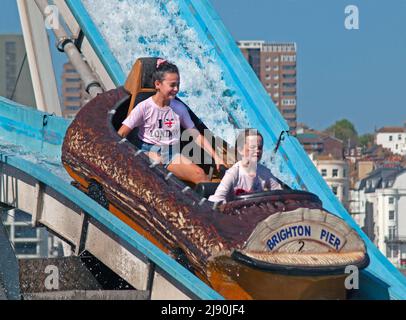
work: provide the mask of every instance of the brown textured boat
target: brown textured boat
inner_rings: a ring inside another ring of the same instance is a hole
[[[201,166],[211,176],[213,182],[193,186],[180,181],[160,165],[151,164],[147,156],[137,150],[130,137],[121,140],[117,132],[123,121],[135,105],[154,94],[151,76],[156,64],[156,58],[144,58],[137,61],[124,87],[101,94],[84,106],[68,129],[63,146],[62,159],[65,168],[82,189],[106,208],[165,252],[173,256],[182,264],[226,298],[233,299],[345,299],[344,270],[347,265],[354,265],[360,268],[366,267],[369,261],[363,241],[343,220],[324,210],[321,202],[316,195],[304,191],[286,190],[241,196],[232,202],[216,207],[206,199],[220,178],[210,165]],[[189,108],[192,119],[201,132],[207,128]],[[216,151],[226,156],[227,148],[223,148]]]

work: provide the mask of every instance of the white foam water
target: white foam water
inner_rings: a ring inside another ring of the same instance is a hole
[[[69,184],[72,180],[62,165],[60,157],[50,157],[43,153],[33,152],[24,148],[23,146],[19,145],[12,144],[0,138],[0,154],[11,156],[9,157],[15,156],[39,166],[46,170],[51,174],[60,178]]]
[[[217,60],[214,47],[208,43],[202,43],[196,31],[189,27],[186,22],[181,16],[177,0],[112,0],[108,1],[90,0],[82,0],[83,4],[109,46],[125,73],[129,73],[135,61],[141,57],[158,56],[169,60],[178,66],[181,76],[181,92],[179,96],[208,127],[213,133],[233,145],[236,137],[238,128],[250,128],[251,125],[241,101],[234,88],[229,87],[224,79],[224,74]],[[285,182],[291,185],[292,178],[287,175],[284,162],[278,155],[273,156],[269,150],[264,153],[263,161],[266,166],[270,167],[274,174]]]

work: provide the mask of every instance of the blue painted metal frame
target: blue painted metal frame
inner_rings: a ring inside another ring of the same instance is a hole
[[[48,157],[57,159],[60,158],[60,150],[65,134],[70,122],[62,118],[59,118],[47,113],[41,112],[29,107],[23,106],[0,96],[0,138],[18,146],[24,146],[28,147],[30,151],[46,154]]]
[[[143,254],[199,298],[209,300],[216,299],[220,300],[224,298],[187,270],[123,222],[117,218],[108,211],[89,198],[83,193],[39,165],[35,164],[23,159],[19,158],[17,154],[2,154],[0,151],[0,163],[5,163],[22,171],[53,189],[77,205],[105,227],[112,233]],[[48,114],[30,108],[21,106],[3,98],[0,98],[0,127],[7,123],[12,123],[13,127],[12,131],[18,136],[16,143],[23,143],[25,149],[35,152],[38,150],[37,144],[40,140],[30,138],[40,136],[43,129],[43,116]],[[62,138],[57,146],[60,153],[62,142],[69,122],[61,118],[53,117],[47,125],[47,130],[56,134]]]
[[[239,95],[242,99],[252,124],[264,134],[268,149],[275,142],[280,132],[289,129],[285,121],[266,93],[262,85],[242,55],[234,40],[224,26],[219,17],[208,0],[178,0],[180,6],[182,18],[186,20],[189,25],[195,29],[204,43],[211,43],[216,50],[219,61],[223,68],[225,79],[230,86],[236,88]],[[371,272],[371,279],[375,277],[383,280],[388,284],[392,298],[406,299],[406,281],[402,274],[387,260],[357,225],[331,191],[314,166],[298,141],[293,137],[287,137],[280,148],[281,154],[288,159],[287,166],[293,176],[299,178],[299,184],[318,195],[321,199],[326,209],[345,219],[361,236],[366,243],[371,260],[371,264],[365,272]],[[66,2],[116,85],[124,84],[125,78],[124,73],[99,31],[83,6],[80,0],[67,0]],[[273,119],[271,123],[266,119]]]

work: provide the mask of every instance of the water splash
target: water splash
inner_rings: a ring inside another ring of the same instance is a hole
[[[32,163],[38,165],[54,175],[57,176],[69,184],[72,180],[70,176],[69,176],[63,166],[62,166],[60,157],[50,157],[43,153],[35,152],[25,149],[23,146],[19,145],[12,144],[0,138],[0,154],[8,156],[17,156],[22,159]]]
[[[152,56],[159,56],[174,62],[179,68],[181,76],[181,92],[179,96],[216,135],[233,145],[236,137],[238,128],[247,128],[252,127],[241,99],[238,95],[236,89],[229,86],[225,81],[223,72],[217,59],[215,48],[209,43],[202,43],[196,31],[188,26],[185,20],[181,17],[178,0],[114,0],[103,2],[96,0],[82,0],[83,4],[109,46],[125,73],[129,73],[137,58]],[[271,161],[271,151],[265,151],[263,164],[272,169],[276,176],[288,183],[284,162],[278,155]],[[277,166],[273,167],[276,162]]]

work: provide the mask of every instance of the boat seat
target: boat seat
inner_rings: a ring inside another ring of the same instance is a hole
[[[154,84],[152,80],[152,75],[155,69],[158,58],[141,58],[136,61],[128,77],[124,86],[126,90],[132,97],[129,106],[127,115],[129,115],[135,106],[140,102],[147,99],[155,93],[155,88]]]
[[[216,190],[220,183],[214,182],[204,182],[196,185],[195,190],[195,192],[204,198],[208,198],[215,193]]]

